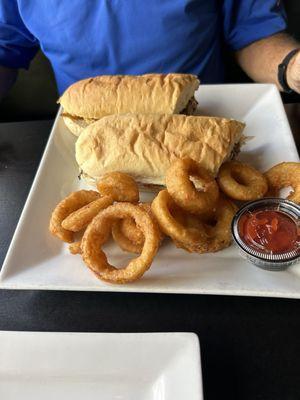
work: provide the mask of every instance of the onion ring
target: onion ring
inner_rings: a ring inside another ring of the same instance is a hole
[[[172,163],[166,173],[166,187],[175,202],[182,208],[194,214],[203,215],[211,212],[215,208],[219,195],[219,188],[213,176],[198,163],[190,158],[186,158],[182,159],[178,159]],[[190,176],[196,177],[202,188],[202,191],[197,190],[190,179]]]
[[[119,221],[116,221],[112,227],[112,235],[114,240],[119,246],[123,251],[126,251],[131,253],[140,254],[144,245],[132,241],[122,233],[120,226]]]
[[[211,222],[213,223],[200,221],[192,215],[184,217],[186,226],[202,230],[203,228],[208,236],[208,242],[206,248],[202,245],[198,246],[197,244],[189,243],[183,243],[179,241],[175,241],[175,245],[190,252],[203,253],[219,251],[229,246],[232,242],[231,225],[232,220],[238,208],[229,200],[222,196],[220,196],[217,206],[216,212]]]
[[[152,203],[152,211],[161,229],[165,234],[169,236],[176,242],[182,243],[187,245],[189,244],[200,247],[203,246],[203,250],[205,250],[207,246],[208,235],[206,233],[204,229],[196,229],[193,227],[187,227],[180,221],[176,219],[176,215],[173,216],[171,211],[175,206],[174,202],[172,198],[167,190],[161,190],[155,198]]]
[[[97,183],[97,188],[101,195],[111,195],[115,201],[120,202],[126,202],[137,203],[139,200],[139,193],[138,186],[134,179],[130,176],[124,173],[120,172],[110,172],[103,175]]]
[[[112,196],[108,195],[99,198],[89,203],[83,207],[75,211],[68,216],[63,220],[61,225],[65,229],[73,232],[77,232],[87,227],[87,226],[92,220],[102,209],[106,208],[110,205],[113,204],[113,200]]]
[[[268,184],[264,175],[251,166],[237,161],[230,161],[223,164],[220,168],[217,179],[221,190],[229,197],[236,200],[247,201],[259,199],[264,196],[268,189]]]
[[[300,205],[300,163],[296,162],[284,162],[274,166],[265,173],[269,186],[269,190],[273,195],[278,196],[279,190],[285,187],[292,187],[293,191],[287,198],[287,199],[296,203]]]
[[[141,230],[137,226],[133,218],[126,218],[115,222],[112,227],[112,235],[115,241],[119,246],[122,250],[134,253],[139,254],[141,253],[144,243],[144,236]],[[159,243],[161,243],[164,237],[164,236],[155,220],[152,212],[151,211],[151,203],[139,203],[138,206],[147,212],[152,218],[156,226],[159,236]]]
[[[157,252],[159,245],[159,237],[154,222],[148,213],[136,205],[128,203],[117,203],[110,206],[98,214],[87,228],[82,239],[82,256],[85,263],[95,274],[98,278],[107,282],[121,284],[134,281],[141,277],[150,267],[154,257]],[[144,246],[140,255],[129,262],[125,268],[118,269],[108,263],[106,255],[101,248],[107,239],[107,233],[111,231],[112,224],[116,220],[129,217],[133,217],[138,227],[142,231],[145,238]]]
[[[73,242],[73,232],[67,230],[62,227],[62,221],[73,212],[81,208],[87,204],[99,198],[101,196],[98,192],[90,190],[82,190],[73,192],[65,198],[57,205],[52,213],[50,220],[49,229],[50,232],[61,240],[69,243]]]
[[[120,224],[120,228],[121,234],[122,234],[128,238],[131,242],[138,244],[142,246],[144,242],[144,237],[142,231],[138,228],[137,227],[135,222],[134,219],[130,218],[125,218],[127,219],[120,220],[116,222]],[[138,206],[145,210],[149,215],[153,217],[154,216],[150,214],[151,210],[151,204],[147,204],[140,203]]]

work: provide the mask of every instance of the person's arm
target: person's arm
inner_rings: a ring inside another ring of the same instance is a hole
[[[5,96],[13,85],[17,77],[18,71],[17,69],[10,68],[4,67],[0,65],[0,100]]]
[[[294,49],[300,48],[300,43],[295,40],[286,33],[279,33],[254,42],[236,52],[236,57],[238,62],[242,68],[248,75],[252,79],[257,82],[275,83],[281,91],[282,89],[277,79],[278,70],[278,66],[287,54]],[[287,73],[287,82],[292,89],[299,93],[300,93],[300,52],[298,52],[291,60],[288,66]]]

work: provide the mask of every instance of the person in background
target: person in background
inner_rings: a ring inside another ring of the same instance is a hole
[[[152,72],[163,73],[173,72],[190,73],[198,75],[202,83],[222,83],[224,78],[223,51],[233,51],[237,61],[244,71],[256,82],[267,82],[276,84],[280,90],[300,92],[300,44],[285,32],[286,25],[284,9],[281,0],[146,0],[71,0],[0,0],[0,97],[4,96],[9,90],[16,78],[18,69],[28,67],[40,47],[51,62],[60,94],[73,82],[87,77],[104,74],[140,74]]]

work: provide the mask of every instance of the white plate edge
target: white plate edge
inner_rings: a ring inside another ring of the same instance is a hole
[[[7,267],[8,261],[12,253],[14,246],[14,244],[17,238],[26,213],[29,206],[36,187],[40,178],[40,176],[44,167],[45,162],[48,156],[48,151],[54,139],[55,129],[59,119],[61,112],[62,108],[60,106],[51,129],[50,134],[38,167],[30,188],[27,198],[25,202],[13,235],[6,255],[3,262],[0,273],[0,288],[2,288],[1,282],[6,278],[2,278],[5,274]]]
[[[129,286],[119,287],[117,291],[115,290],[115,286],[100,287],[74,286],[70,287],[62,285],[63,286],[55,285],[41,285],[37,284],[33,285],[27,284],[23,285],[19,284],[11,284],[7,283],[3,280],[0,284],[0,289],[13,290],[31,290],[54,291],[71,291],[92,292],[115,293],[134,293],[157,294],[164,294],[168,295],[172,294],[207,295],[220,295],[231,296],[254,297],[300,299],[300,293],[294,292],[286,293],[288,292],[270,291],[259,291],[244,289],[206,289],[204,288],[187,290],[189,289],[170,289],[166,288],[162,289],[148,288],[130,288]]]

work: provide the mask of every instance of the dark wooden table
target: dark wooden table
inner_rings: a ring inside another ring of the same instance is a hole
[[[205,400],[229,399],[234,400],[296,400],[300,399],[300,300],[215,296],[144,294],[25,291],[9,291],[1,290],[0,295],[0,330],[70,331],[113,332],[190,331],[198,333],[201,345]],[[52,121],[39,121],[38,122],[0,124],[0,266],[4,258],[48,137]],[[288,111],[295,134],[299,137],[300,106],[288,106]]]

